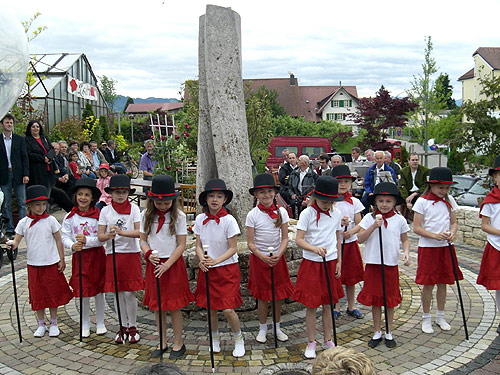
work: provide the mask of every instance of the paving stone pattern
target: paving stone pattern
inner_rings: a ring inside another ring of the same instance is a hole
[[[400,264],[400,281],[403,298],[400,307],[396,309],[393,333],[398,345],[394,350],[381,345],[373,350],[366,345],[373,332],[370,310],[363,306],[357,306],[365,315],[364,319],[357,320],[344,314],[337,322],[338,343],[364,353],[374,362],[379,374],[500,374],[500,340],[496,331],[498,324],[493,294],[475,283],[483,250],[459,243],[455,245],[465,279],[460,283],[470,338],[466,342],[456,287],[449,287],[445,314],[453,329],[447,333],[434,324],[435,334],[426,335],[421,332],[420,287],[414,283],[416,268],[416,236],[411,235],[412,263],[408,268]],[[25,249],[21,248],[16,263],[16,271],[23,337],[23,344],[19,345],[13,290],[11,280],[10,265],[6,262],[0,271],[0,374],[133,374],[138,368],[159,361],[150,359],[150,353],[158,344],[153,312],[139,309],[138,325],[142,338],[138,344],[115,345],[113,339],[118,328],[112,294],[106,295],[106,319],[108,334],[98,337],[94,332],[79,345],[79,312],[78,299],[59,309],[59,324],[62,334],[57,338],[34,338],[33,333],[37,327],[36,317],[29,304],[25,260]],[[215,355],[216,374],[237,373],[270,374],[285,370],[310,371],[312,361],[302,356],[306,345],[305,314],[304,309],[282,316],[282,328],[291,338],[274,350],[271,329],[265,345],[254,340],[258,330],[258,321],[242,322],[247,351],[244,357],[237,359],[232,357],[232,339],[227,323],[221,318],[222,352]],[[211,373],[206,320],[186,320],[184,324],[184,334],[187,353],[181,360],[169,361],[167,353],[164,361],[172,362],[189,374]],[[322,338],[320,312],[319,308],[316,337],[319,349]],[[69,255],[65,273],[69,280],[71,263]],[[168,341],[172,346],[172,331],[169,324]],[[344,312],[346,301],[342,299],[341,304]],[[432,312],[435,319],[435,307]]]

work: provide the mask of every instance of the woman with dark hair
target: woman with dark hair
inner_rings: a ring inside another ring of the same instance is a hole
[[[55,164],[53,160],[55,156],[55,152],[48,137],[44,133],[43,128],[39,121],[33,120],[28,123],[28,125],[26,129],[25,138],[28,155],[29,165],[29,181],[28,186],[33,185],[42,185],[47,187],[49,195],[55,183],[55,176],[54,172],[56,168]]]
[[[92,160],[90,156],[90,146],[89,142],[85,141],[80,144],[80,151],[78,151],[78,159],[77,163],[79,167],[82,171],[82,177],[87,177],[97,179],[96,172],[93,166]]]

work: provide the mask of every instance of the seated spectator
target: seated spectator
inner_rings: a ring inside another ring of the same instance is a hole
[[[119,155],[117,150],[116,149],[116,143],[114,140],[110,139],[107,143],[107,147],[103,153],[108,163],[112,169],[114,168],[118,174],[119,173],[125,174],[127,171],[127,169],[124,164],[120,163],[120,155]]]
[[[336,154],[337,155],[333,155],[331,159],[331,164],[332,168],[333,168],[338,165],[341,165],[342,163],[342,158],[341,156]]]
[[[78,166],[82,173],[82,177],[87,177],[95,179],[97,178],[92,162],[90,155],[90,144],[85,141],[80,144],[80,151],[78,154]]]
[[[376,163],[369,168],[366,173],[364,181],[365,192],[361,200],[365,207],[364,213],[367,213],[369,209],[368,196],[373,195],[374,188],[378,183],[383,182],[383,178],[384,172],[389,172],[392,177],[392,182],[397,185],[397,177],[393,169],[385,164],[384,161],[385,155],[384,151],[376,151],[374,154]]]
[[[401,167],[398,163],[393,160],[392,159],[392,155],[389,151],[385,151],[384,154],[385,154],[385,158],[384,160],[385,164],[389,166],[393,169],[397,176],[399,176],[401,168]]]
[[[77,180],[81,178],[82,178],[82,172],[79,167],[78,164],[78,155],[77,151],[71,150],[69,153],[69,167],[76,181]]]
[[[79,150],[79,145],[78,141],[74,140],[73,140],[69,142],[69,150],[68,152],[72,150],[78,152]]]
[[[351,150],[351,151],[352,162],[360,162],[366,160],[365,158],[361,156],[361,151],[359,147],[353,147]]]
[[[70,188],[74,186],[75,180],[71,173],[69,169],[69,164],[65,157],[60,153],[60,143],[56,142],[51,142],[55,152],[54,160],[56,164],[56,169],[55,173],[56,177],[56,182],[55,186],[60,189],[67,193],[68,193]],[[68,164],[68,166],[65,165]]]
[[[68,168],[68,145],[66,141],[62,140],[61,140],[57,143],[59,144],[60,154],[66,159],[64,167]]]
[[[97,144],[95,141],[91,141],[90,144],[90,152],[89,150],[90,157],[92,161],[93,166],[96,172],[98,171],[99,167],[102,163],[107,163],[107,161],[102,153],[98,148]]]
[[[101,191],[101,196],[99,200],[96,204],[96,207],[100,210],[107,205],[111,204],[112,198],[111,194],[107,193],[104,189],[109,186],[109,182],[113,173],[110,169],[108,163],[102,163],[99,168],[98,173],[98,178],[96,183],[96,187]]]
[[[326,175],[331,175],[331,169],[329,165],[330,158],[329,158],[328,154],[324,153],[321,153],[318,158],[319,160],[319,164],[320,164],[316,169],[315,167],[315,171],[319,176]]]
[[[342,374],[355,375],[376,375],[375,367],[372,361],[363,353],[356,352],[354,349],[337,346],[337,347],[328,349],[320,353],[313,364],[312,371],[312,375],[338,375]]]
[[[369,149],[365,151],[365,157],[367,161],[371,161],[374,162],[375,160],[375,158],[374,151],[370,149]]]

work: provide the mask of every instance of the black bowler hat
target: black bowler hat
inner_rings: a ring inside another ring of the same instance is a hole
[[[48,191],[46,187],[42,185],[31,185],[33,186],[29,186],[26,190],[26,203],[28,203],[34,201],[38,201],[49,200],[48,193]]]
[[[91,190],[94,198],[96,200],[100,199],[101,193],[100,189],[96,187],[96,180],[95,180],[91,178],[81,178],[76,181],[75,185],[71,188],[70,187],[69,194],[70,196],[76,192],[79,188],[87,188]]]
[[[446,167],[435,167],[430,170],[429,177],[427,182],[430,184],[455,184],[455,182],[453,182],[452,173],[451,169],[450,169]]]
[[[152,184],[151,189],[146,194],[148,198],[154,201],[167,201],[172,200],[178,197],[180,193],[175,191],[175,183],[174,179],[170,176],[164,175],[156,175],[152,180]]]
[[[338,183],[336,179],[330,176],[321,176],[317,179],[315,187],[311,195],[316,198],[321,200],[334,202],[337,201],[343,201],[344,197],[338,194]]]
[[[105,191],[110,194],[114,190],[124,189],[128,189],[129,190],[129,194],[133,194],[136,190],[132,188],[130,188],[130,177],[124,174],[116,174],[118,175],[113,175],[110,180],[109,186],[105,188]]]
[[[356,177],[352,176],[350,171],[349,166],[341,164],[343,165],[338,165],[333,168],[331,174],[331,176],[337,179],[345,178],[349,178],[353,180],[353,181],[356,180]]]
[[[405,200],[401,196],[398,187],[394,183],[388,182],[381,182],[375,186],[374,190],[373,195],[368,196],[367,200],[370,205],[374,205],[375,200],[376,196],[381,195],[388,195],[393,196],[396,200],[396,205],[404,204]]]
[[[500,156],[497,156],[495,159],[494,164],[494,168],[490,168],[489,171],[489,175],[492,176],[495,171],[500,171]]]
[[[203,206],[207,205],[206,201],[206,197],[208,193],[216,191],[220,191],[224,192],[226,196],[226,200],[225,205],[231,202],[233,196],[233,192],[227,189],[226,185],[224,181],[220,179],[212,179],[207,182],[205,186],[205,190],[200,194],[199,199],[199,203]]]
[[[275,185],[275,181],[273,176],[271,174],[267,173],[263,173],[255,176],[254,183],[254,187],[249,189],[249,194],[254,195],[254,190],[261,188],[273,188],[277,193],[280,189]]]

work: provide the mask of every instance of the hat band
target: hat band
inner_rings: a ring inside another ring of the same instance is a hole
[[[340,176],[336,176],[334,177],[338,179],[343,178],[355,178],[354,176],[350,175],[344,175]]]
[[[493,169],[497,170],[500,170],[500,166],[499,166]]]
[[[436,180],[430,180],[427,182],[432,183],[439,183],[450,184],[454,182],[452,181]]]
[[[324,196],[330,197],[334,197],[336,198],[340,196],[338,194],[334,195],[328,194],[323,193],[316,190],[314,190],[314,193]]]
[[[254,189],[262,188],[266,188],[266,187],[270,188],[277,187],[274,185],[257,185],[259,186],[255,186]]]
[[[34,198],[30,199],[28,199],[27,198],[26,203],[28,203],[32,201],[48,200],[49,198],[45,196],[41,196],[39,197]]]
[[[397,195],[396,193],[386,192],[382,192],[374,194],[375,195]]]
[[[172,193],[164,194],[159,194],[153,193],[150,191],[148,191],[147,194],[148,196],[153,197],[157,197],[159,198],[173,196],[177,194],[176,192]]]
[[[122,189],[126,189],[130,190],[130,187],[110,187],[110,189],[115,190]]]

